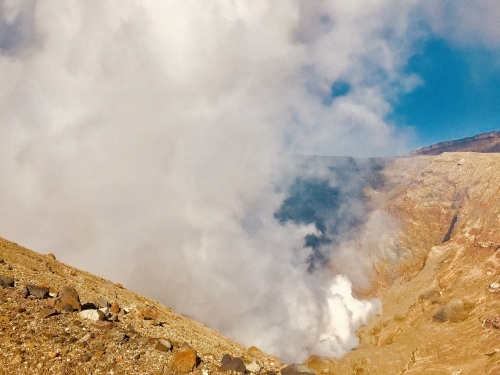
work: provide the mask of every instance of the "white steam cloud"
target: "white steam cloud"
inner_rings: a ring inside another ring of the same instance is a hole
[[[405,134],[390,126],[384,119],[391,109],[391,100],[416,86],[419,79],[402,73],[414,39],[421,36],[415,28],[415,15],[436,14],[432,10],[416,12],[419,1],[346,1],[252,0],[215,1],[199,0],[167,1],[49,0],[0,0],[0,235],[36,249],[57,254],[60,259],[137,289],[247,345],[256,345],[287,360],[303,360],[310,354],[340,356],[357,345],[355,330],[380,310],[379,302],[354,300],[348,279],[320,272],[308,273],[306,261],[312,249],[303,247],[305,234],[316,232],[314,225],[279,224],[273,215],[285,197],[275,188],[293,168],[281,155],[288,153],[365,156],[395,154],[405,151]],[[348,87],[342,95],[332,100],[332,87],[337,81]]]

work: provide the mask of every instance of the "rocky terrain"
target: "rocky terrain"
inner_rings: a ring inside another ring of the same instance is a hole
[[[269,374],[274,374],[284,367],[277,358],[264,355],[257,347],[246,349],[224,337],[217,332],[175,313],[167,307],[125,289],[120,285],[66,265],[56,260],[53,254],[42,255],[0,238],[0,374],[217,374],[235,370]]]
[[[359,294],[376,295],[382,299],[383,313],[357,332],[362,344],[339,361],[311,356],[307,364],[319,373],[352,374],[500,374],[500,233],[498,229],[500,214],[500,154],[462,153],[457,152],[392,160],[382,172],[385,177],[384,188],[365,191],[375,212],[388,212],[397,224],[397,236],[386,242],[386,253],[398,255],[379,259],[374,265],[375,271],[370,289]]]
[[[361,345],[340,359],[311,356],[302,366],[281,364],[279,359],[263,353],[256,347],[244,348],[210,329],[175,313],[169,308],[126,289],[122,286],[59,262],[53,255],[42,255],[5,240],[0,240],[0,374],[231,374],[240,373],[293,375],[310,373],[331,374],[500,374],[500,234],[498,227],[500,216],[500,153],[446,152],[436,156],[425,155],[387,160],[379,171],[381,182],[365,186],[363,193],[370,209],[369,220],[360,224],[359,236],[347,239],[352,248],[359,248],[371,270],[368,285],[357,287],[358,296],[377,296],[382,300],[383,312],[358,331]],[[362,232],[381,214],[391,218],[392,224],[387,233],[371,241]],[[331,264],[332,273],[343,272],[355,278],[357,269],[337,269]]]

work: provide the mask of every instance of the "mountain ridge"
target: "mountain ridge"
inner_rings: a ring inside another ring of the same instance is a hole
[[[444,152],[471,152],[492,153],[496,153],[500,152],[500,131],[491,131],[493,132],[488,132],[469,137],[453,140],[441,142],[411,151],[407,156],[430,155],[438,155]]]

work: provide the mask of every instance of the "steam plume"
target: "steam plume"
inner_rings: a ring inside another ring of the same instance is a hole
[[[280,221],[275,217],[297,172],[284,153],[366,156],[394,154],[405,151],[405,135],[385,122],[393,97],[418,85],[418,79],[402,72],[414,40],[412,12],[418,3],[386,0],[345,2],[284,0],[228,1],[185,0],[164,2],[125,0],[119,3],[106,0],[31,1],[0,0],[0,225],[3,236],[39,250],[56,253],[60,259],[146,293],[248,345],[256,345],[287,360],[301,360],[311,353],[340,356],[358,344],[354,331],[380,309],[379,302],[353,299],[348,278],[308,269],[313,248],[304,246],[305,235],[320,235],[315,223]]]

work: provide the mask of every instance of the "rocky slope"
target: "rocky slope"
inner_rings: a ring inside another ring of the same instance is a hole
[[[44,255],[32,251],[0,238],[0,374],[179,374],[189,372],[195,374],[218,374],[229,368],[240,368],[244,366],[248,369],[271,374],[283,367],[276,358],[265,355],[256,348],[246,349],[208,328],[174,312],[169,308],[125,289],[120,285],[66,265],[56,260],[52,254]]]
[[[365,191],[375,212],[387,212],[398,225],[396,239],[385,243],[387,257],[382,256],[375,264],[376,272],[372,279],[371,289],[360,292],[379,296],[383,304],[383,313],[357,332],[361,341],[360,347],[344,356],[340,361],[312,356],[307,364],[319,373],[356,374],[500,374],[500,233],[498,229],[500,214],[500,154],[460,153],[445,153],[439,156],[424,156],[394,160],[384,169],[385,183],[383,189]]]

